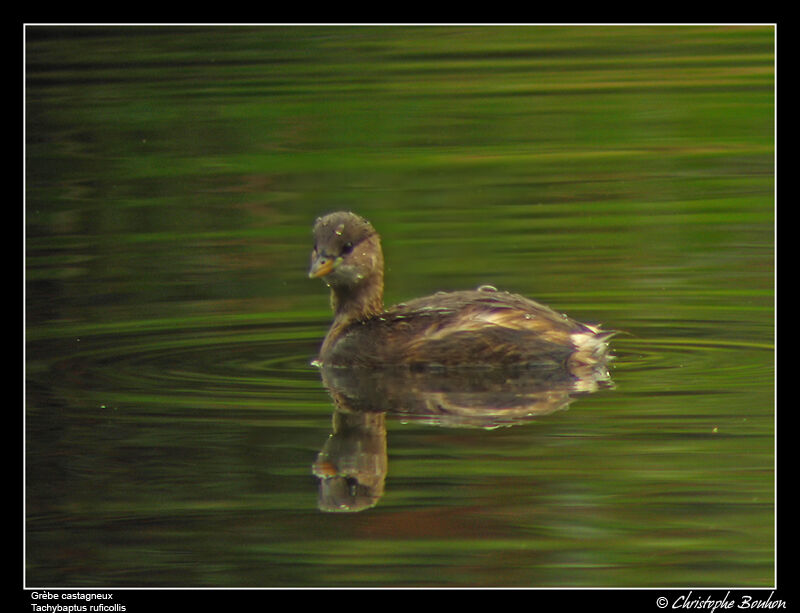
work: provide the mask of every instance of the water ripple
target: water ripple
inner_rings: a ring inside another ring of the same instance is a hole
[[[320,390],[318,372],[308,365],[318,345],[316,327],[304,324],[268,326],[217,326],[198,329],[180,328],[147,333],[85,335],[69,341],[63,339],[31,341],[28,346],[28,378],[35,390],[37,382],[50,389],[73,394],[77,391],[107,398],[107,402],[194,402],[252,403],[263,404],[267,399],[296,398],[303,390]]]

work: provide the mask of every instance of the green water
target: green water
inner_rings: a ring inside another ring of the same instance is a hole
[[[774,30],[769,27],[689,27],[357,27],[27,28],[26,33],[25,585],[30,586],[527,586],[774,586]],[[583,321],[626,331],[614,340],[613,386],[580,396],[561,409],[492,429],[389,413],[384,418],[386,476],[375,505],[358,513],[323,512],[312,465],[332,433],[333,401],[312,361],[330,321],[327,290],[307,277],[311,225],[317,214],[347,208],[369,217],[384,239],[387,302],[487,283],[538,299]]]

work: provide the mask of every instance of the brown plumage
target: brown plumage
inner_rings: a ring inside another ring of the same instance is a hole
[[[608,360],[607,339],[615,333],[578,322],[532,300],[487,286],[468,291],[442,292],[383,309],[383,258],[379,236],[369,222],[353,213],[336,212],[317,219],[314,228],[315,245],[312,254],[309,277],[323,279],[330,288],[334,320],[321,348],[318,361],[326,365],[376,367],[401,364],[418,367],[454,367],[561,366],[571,369],[601,366]]]

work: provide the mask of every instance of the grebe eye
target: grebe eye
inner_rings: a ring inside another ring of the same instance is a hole
[[[347,242],[342,246],[341,253],[342,255],[346,255],[352,252],[354,247],[353,243],[351,242]]]

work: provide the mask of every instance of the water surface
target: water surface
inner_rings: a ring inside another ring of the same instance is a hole
[[[651,587],[774,585],[774,31],[768,27],[89,27],[26,29],[26,402],[26,585],[78,587],[462,586]],[[328,512],[313,466],[334,431],[334,398],[312,360],[330,321],[326,288],[306,275],[314,217],[340,208],[368,216],[384,239],[387,302],[488,283],[538,299],[581,320],[619,329],[610,384],[527,418],[477,424],[388,412],[364,423],[377,438],[385,474],[377,497],[360,512]]]

